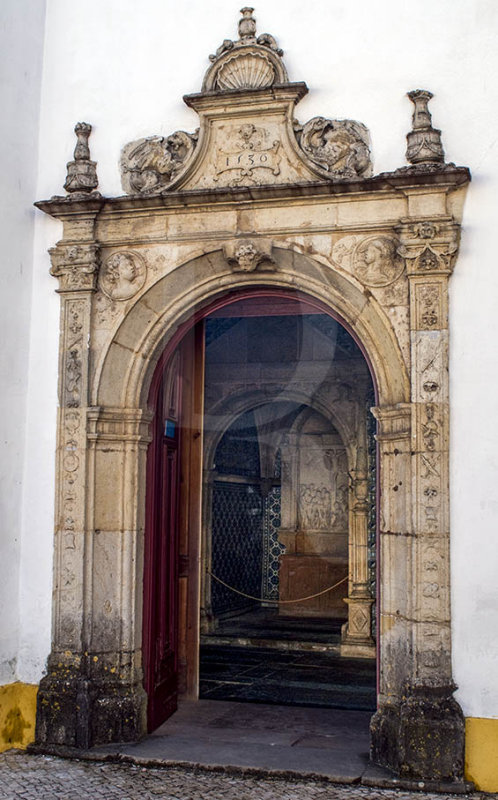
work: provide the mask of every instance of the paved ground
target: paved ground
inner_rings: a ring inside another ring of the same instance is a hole
[[[453,795],[378,789],[361,786],[339,785],[311,779],[300,781],[250,777],[174,768],[153,768],[130,764],[101,763],[92,761],[77,761],[11,751],[0,755],[0,800],[111,800],[409,800],[443,800]]]

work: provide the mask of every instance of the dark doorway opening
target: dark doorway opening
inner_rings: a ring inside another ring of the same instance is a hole
[[[368,410],[373,403],[373,387],[364,357],[348,332],[329,316],[285,301],[279,305],[247,300],[222,309],[205,320],[205,421],[204,496],[205,578],[202,608],[200,656],[200,698],[327,707],[374,711],[376,706],[376,669],[373,649],[343,652],[348,628],[348,583],[351,590],[352,559],[358,556],[351,544],[351,526],[354,522],[352,484],[358,465],[358,451],[363,449],[368,493],[366,503],[368,596],[375,598],[375,450],[372,420]],[[368,606],[370,640],[374,640],[374,602]]]
[[[176,709],[178,697],[220,699],[373,711],[375,707],[375,641],[376,536],[374,423],[370,413],[374,391],[367,361],[351,334],[318,303],[280,290],[254,289],[242,299],[225,297],[180,328],[159,362],[148,399],[156,411],[148,456],[143,639],[145,686],[149,700],[149,731],[154,729]]]

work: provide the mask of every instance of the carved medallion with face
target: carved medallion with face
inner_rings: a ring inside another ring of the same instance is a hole
[[[135,253],[129,252],[118,252],[110,256],[104,263],[101,272],[99,281],[101,290],[111,299],[120,301],[126,300],[134,296],[143,287],[146,276],[146,266],[142,257]]]
[[[375,236],[364,240],[357,245],[353,254],[353,265],[354,271],[361,282],[368,286],[377,287],[386,286],[393,282],[401,275],[403,268],[403,263],[396,253],[396,246],[394,240],[385,236]]]

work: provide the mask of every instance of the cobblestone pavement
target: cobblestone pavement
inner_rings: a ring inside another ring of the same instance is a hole
[[[471,796],[427,793],[334,784],[310,779],[299,781],[274,778],[265,778],[186,769],[145,767],[138,765],[69,760],[49,756],[35,755],[11,751],[0,755],[0,800],[112,800],[409,800],[444,800],[448,798],[465,798]],[[472,800],[483,796],[473,793]]]

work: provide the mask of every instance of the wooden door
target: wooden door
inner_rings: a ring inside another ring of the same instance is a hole
[[[198,596],[202,449],[203,377],[203,323],[190,330],[159,370],[156,380],[153,438],[149,449],[147,467],[147,495],[144,565],[143,653],[144,687],[148,696],[147,729],[152,732],[176,710],[179,690],[191,697],[197,694],[197,660],[199,617]]]
[[[182,359],[181,348],[178,348],[167,363],[158,393],[153,435],[148,458],[146,532],[145,540],[143,652],[144,666],[144,684],[148,697],[148,730],[152,731],[177,709],[177,675],[178,657],[177,650],[178,628],[178,541],[179,489],[180,415],[182,388],[181,373]]]

